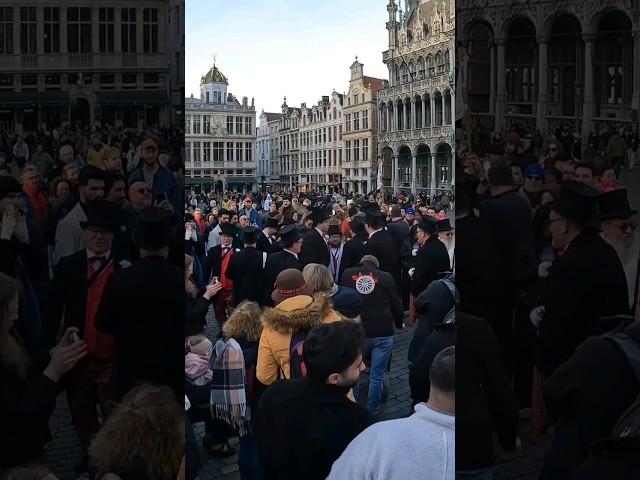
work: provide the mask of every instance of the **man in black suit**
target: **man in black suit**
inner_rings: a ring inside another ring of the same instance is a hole
[[[228,316],[230,309],[233,291],[233,282],[227,275],[229,264],[234,255],[241,250],[234,247],[235,235],[237,231],[236,226],[230,223],[221,224],[220,239],[220,244],[210,249],[205,261],[204,272],[204,281],[208,284],[212,283],[215,276],[222,283],[223,287],[214,298],[213,303],[216,319],[221,329]]]
[[[259,303],[262,302],[264,294],[264,270],[267,254],[256,249],[257,236],[261,233],[256,227],[250,226],[244,228],[244,250],[240,251],[233,255],[230,261],[225,275],[233,282],[233,289],[232,304],[236,306],[244,300],[254,301]]]
[[[256,247],[260,251],[265,253],[270,254],[275,252],[276,235],[279,227],[278,221],[275,217],[268,216],[265,220],[266,225],[263,229],[259,234]]]
[[[380,269],[392,275],[395,282],[396,286],[400,285],[400,272],[401,268],[399,255],[400,245],[395,244],[392,235],[384,226],[384,215],[380,210],[377,204],[371,203],[364,207],[365,217],[365,225],[369,238],[365,244],[364,249],[365,254],[374,256],[379,260]]]
[[[433,280],[437,277],[439,273],[450,271],[450,262],[447,249],[443,242],[438,239],[437,230],[438,223],[436,219],[432,217],[423,217],[417,227],[417,236],[419,247],[415,262],[415,267],[410,270],[410,274],[412,278],[411,292],[415,299],[426,289]]]
[[[149,382],[172,387],[178,401],[184,401],[184,271],[168,263],[169,245],[175,236],[170,212],[160,207],[149,207],[141,212],[139,225],[134,233],[134,241],[140,249],[141,260],[129,268],[114,272],[106,286],[95,320],[97,330],[114,336],[114,363],[113,374],[114,400],[119,400],[136,384]]]
[[[329,219],[331,215],[330,211],[325,208],[319,208],[310,214],[308,218],[312,219],[314,223],[314,227],[309,233],[305,235],[304,240],[300,254],[300,264],[301,268],[311,263],[317,263],[328,267],[330,260],[329,248],[326,237],[329,229]]]
[[[274,305],[270,295],[275,287],[276,279],[279,273],[284,270],[294,268],[302,271],[302,267],[299,261],[299,256],[303,244],[303,240],[297,229],[296,225],[287,225],[281,228],[279,241],[275,244],[280,250],[268,256],[265,267],[265,281],[264,300],[267,305]]]
[[[95,316],[108,280],[114,272],[131,264],[114,254],[112,248],[115,234],[120,226],[119,208],[115,204],[100,200],[86,206],[87,220],[79,222],[84,234],[85,249],[73,254],[61,258],[55,268],[51,296],[52,319],[59,325],[59,320],[63,318],[64,330],[70,327],[77,328],[79,337],[83,339],[87,345],[87,356],[77,364],[68,377],[67,396],[74,427],[77,433],[84,456],[82,470],[86,471],[87,452],[91,437],[99,428],[96,407],[99,403],[104,413],[109,399],[110,374],[113,361],[113,337],[96,331]]]
[[[368,235],[366,230],[363,216],[359,215],[354,215],[349,223],[349,227],[353,234],[353,237],[344,244],[344,249],[342,259],[343,270],[357,265],[362,257],[364,256],[365,244],[368,239]]]

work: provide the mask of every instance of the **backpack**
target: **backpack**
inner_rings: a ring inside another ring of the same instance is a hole
[[[640,438],[640,393],[629,407],[619,418],[612,431],[612,438],[617,439]],[[607,333],[601,337],[616,344],[620,350],[624,353],[633,371],[640,386],[640,340],[632,337],[623,331]]]
[[[290,343],[290,356],[289,360],[290,370],[290,379],[293,379],[306,377],[307,372],[303,357],[303,351],[304,341],[310,329],[300,329],[292,335]]]

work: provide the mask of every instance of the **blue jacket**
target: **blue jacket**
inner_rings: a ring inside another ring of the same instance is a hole
[[[178,214],[183,211],[183,205],[184,199],[180,198],[178,186],[175,178],[169,170],[161,166],[154,175],[152,193],[154,198],[158,195],[166,192],[168,200],[174,208],[174,211]],[[138,167],[129,175],[129,185],[130,185],[138,181],[145,181],[144,173],[142,167]]]
[[[262,221],[259,213],[255,209],[251,209],[250,213],[249,214],[249,223],[251,224],[255,223],[255,224],[259,230],[262,230]],[[239,210],[239,216],[245,214],[246,216],[246,211],[243,207],[243,209]]]

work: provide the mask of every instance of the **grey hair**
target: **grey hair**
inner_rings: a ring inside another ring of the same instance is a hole
[[[360,263],[364,263],[366,262],[374,264],[377,269],[380,265],[378,259],[373,255],[365,255],[361,258]]]

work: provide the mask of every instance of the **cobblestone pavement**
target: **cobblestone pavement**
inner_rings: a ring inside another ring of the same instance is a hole
[[[397,331],[394,337],[394,347],[391,362],[389,395],[382,409],[381,416],[383,420],[408,416],[410,412],[411,401],[408,380],[408,370],[407,353],[410,342],[413,336],[414,327],[408,327],[403,330]],[[237,455],[223,459],[211,458],[205,452],[201,451],[203,465],[199,473],[200,480],[240,480],[237,462]],[[213,339],[217,336],[219,328],[210,314],[207,329],[208,336]],[[194,427],[199,446],[204,435],[204,423],[197,423]],[[238,438],[233,438],[229,443],[234,449],[238,449]]]

